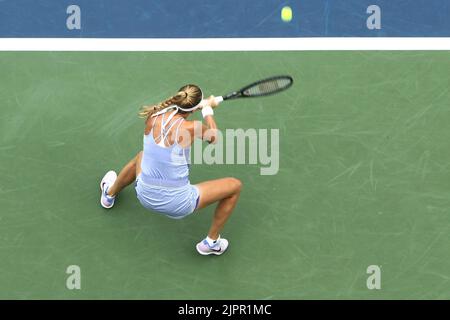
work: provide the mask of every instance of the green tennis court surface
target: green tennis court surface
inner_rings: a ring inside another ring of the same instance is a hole
[[[449,224],[450,220],[450,82],[450,57],[448,52],[418,52],[142,53],[0,53],[0,298],[41,298],[250,299],[450,298]],[[230,240],[230,251],[220,257],[202,257],[195,252],[195,245],[207,233],[213,209],[209,208],[184,220],[176,221],[146,211],[139,205],[132,186],[120,195],[113,210],[107,212],[99,206],[99,180],[108,169],[118,170],[141,149],[143,124],[136,112],[143,103],[158,102],[185,83],[197,83],[209,94],[223,94],[255,80],[276,74],[291,74],[296,81],[290,90],[272,97],[224,103],[215,114],[220,128],[278,128],[280,132],[280,169],[276,176],[260,176],[259,165],[194,165],[191,171],[191,181],[195,183],[212,178],[235,176],[243,181],[244,187],[238,207],[222,234]],[[66,285],[66,267],[77,264],[81,269],[81,290],[67,290]],[[381,290],[367,290],[368,265],[381,266]]]

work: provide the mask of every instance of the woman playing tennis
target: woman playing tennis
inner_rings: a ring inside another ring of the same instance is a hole
[[[210,229],[206,237],[196,245],[197,251],[203,255],[221,255],[228,248],[228,241],[220,236],[221,231],[236,205],[240,194],[242,183],[236,178],[226,178],[208,181],[193,185],[189,182],[189,162],[191,145],[196,137],[211,143],[215,143],[217,138],[217,127],[213,115],[213,109],[219,105],[212,95],[203,103],[203,93],[198,86],[190,84],[180,88],[178,93],[157,105],[142,108],[140,116],[146,119],[143,143],[143,151],[139,152],[121,171],[118,176],[114,171],[108,171],[101,181],[101,205],[108,209],[113,207],[116,198],[122,189],[134,182],[138,200],[145,208],[174,219],[181,219],[196,211],[214,203],[218,202]],[[191,121],[186,118],[200,108],[206,125],[199,121]]]

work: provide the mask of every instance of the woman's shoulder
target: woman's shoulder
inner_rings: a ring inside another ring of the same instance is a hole
[[[191,131],[192,129],[192,132],[195,128],[195,127],[199,125],[200,121],[194,120],[187,120],[186,118],[183,122],[182,127],[183,125],[183,129]]]

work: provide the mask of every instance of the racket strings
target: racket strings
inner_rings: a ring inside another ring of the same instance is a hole
[[[292,81],[289,79],[284,78],[281,78],[277,79],[273,79],[268,81],[262,82],[251,87],[244,91],[244,94],[248,96],[252,96],[265,95],[277,92],[282,90],[290,86]]]

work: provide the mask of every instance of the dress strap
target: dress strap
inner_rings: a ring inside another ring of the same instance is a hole
[[[154,126],[158,117],[157,115],[156,117],[154,117],[152,125],[152,130]]]
[[[165,142],[167,141],[168,143],[166,144],[170,144],[169,143],[167,139],[169,134],[171,130],[177,123],[181,123],[183,119],[184,118],[181,118],[177,119],[170,124],[166,130],[165,128],[163,135],[161,139]]]
[[[176,131],[175,142],[178,143],[179,133],[180,126],[181,126],[185,119],[183,118],[181,118],[181,122],[180,120],[176,129]]]
[[[152,127],[150,133],[153,134],[153,130],[156,122],[156,119],[159,117],[157,116],[155,117],[154,118],[152,123]]]
[[[161,126],[160,129],[160,133],[155,139],[154,137],[155,142],[156,140],[160,140],[161,141],[163,139],[164,127],[163,128],[164,122],[164,118],[165,114],[162,114],[162,116],[160,126]],[[154,126],[156,122],[156,118],[160,115],[156,116],[153,122],[152,131],[153,131]]]

